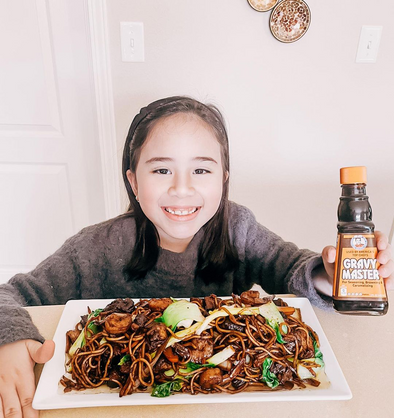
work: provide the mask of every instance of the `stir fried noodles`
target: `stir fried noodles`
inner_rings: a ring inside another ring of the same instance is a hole
[[[66,363],[66,373],[59,382],[64,386],[64,392],[95,388],[105,385],[118,390],[121,397],[132,393],[145,391],[159,397],[181,392],[192,394],[225,392],[232,394],[247,390],[287,390],[321,385],[319,376],[324,374],[324,364],[318,337],[314,331],[302,321],[299,313],[280,299],[260,298],[258,292],[248,291],[228,299],[221,299],[214,295],[203,298],[192,298],[188,301],[168,298],[144,300],[135,303],[130,299],[116,299],[103,309],[89,310],[74,329],[67,332]]]

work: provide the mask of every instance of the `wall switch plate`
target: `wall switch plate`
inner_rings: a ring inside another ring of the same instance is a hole
[[[362,26],[359,42],[356,60],[357,63],[374,63],[376,62],[382,31],[382,26]]]
[[[142,22],[120,22],[121,43],[122,59],[123,62],[145,62],[144,49],[144,28]]]

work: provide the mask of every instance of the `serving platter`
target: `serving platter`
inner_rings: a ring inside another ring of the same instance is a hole
[[[65,372],[65,356],[66,332],[74,327],[82,315],[86,314],[88,305],[91,309],[103,308],[114,299],[74,300],[67,302],[57,327],[54,337],[56,346],[53,358],[45,364],[39,381],[33,402],[33,408],[40,410],[53,409],[111,406],[182,404],[208,403],[253,402],[280,401],[346,400],[351,398],[352,394],[333,351],[308,299],[304,298],[282,298],[288,305],[300,309],[303,321],[313,329],[319,337],[321,350],[324,357],[326,374],[330,383],[327,388],[305,389],[299,389],[288,391],[268,391],[242,392],[233,395],[224,393],[190,395],[188,394],[178,393],[165,398],[152,397],[149,393],[136,393],[120,398],[118,392],[104,392],[88,390],[79,392],[75,391],[64,393],[59,381]]]

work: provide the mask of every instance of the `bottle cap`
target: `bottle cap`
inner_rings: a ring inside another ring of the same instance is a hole
[[[365,166],[357,166],[353,167],[345,167],[340,169],[340,184],[366,183],[367,181],[367,170]]]

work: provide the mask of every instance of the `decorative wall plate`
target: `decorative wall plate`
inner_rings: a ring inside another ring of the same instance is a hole
[[[277,4],[277,5],[272,12],[270,18],[270,28],[272,33],[275,38],[282,42],[289,43],[294,42],[301,38],[305,34],[309,27],[311,19],[311,14],[308,5],[302,0],[284,0]]]
[[[260,12],[265,12],[272,9],[278,2],[278,0],[248,0],[248,2],[253,9]]]

